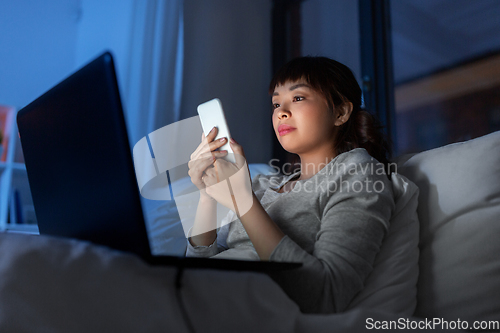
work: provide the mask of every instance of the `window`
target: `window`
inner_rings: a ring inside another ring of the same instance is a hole
[[[395,94],[396,128],[399,154],[423,151],[450,143],[463,141],[484,135],[500,129],[500,39],[497,34],[500,29],[500,2],[495,0],[458,1],[450,0],[422,0],[418,1],[404,0],[390,0]]]

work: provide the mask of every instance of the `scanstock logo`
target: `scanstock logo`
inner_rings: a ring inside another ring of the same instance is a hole
[[[133,149],[133,157],[136,176],[141,195],[145,198],[151,200],[175,200],[176,205],[186,238],[210,231],[215,228],[199,228],[195,234],[190,234],[189,230],[193,227],[200,196],[200,190],[192,183],[188,173],[188,163],[192,154],[200,144],[202,129],[199,116],[195,116],[163,127],[147,135],[137,142]],[[206,192],[217,201],[217,220],[221,223],[217,227],[230,223],[246,213],[251,208],[253,201],[250,177],[246,160],[240,155],[234,155],[238,169],[230,174],[217,174],[218,182],[205,188]],[[227,216],[232,216],[232,219],[222,219]],[[231,211],[237,213],[227,215]]]

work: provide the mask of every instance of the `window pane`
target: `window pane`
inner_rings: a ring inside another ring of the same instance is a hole
[[[334,59],[348,66],[353,72],[360,84],[361,82],[360,47],[359,24],[358,1],[348,0],[309,0],[303,2],[301,6],[301,25],[302,55],[325,56]]]
[[[481,136],[500,129],[500,0],[418,0],[391,0],[392,41],[393,51],[398,154],[422,151],[450,143],[462,141]]]

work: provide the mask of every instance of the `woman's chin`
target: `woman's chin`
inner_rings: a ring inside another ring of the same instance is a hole
[[[283,149],[289,153],[294,154],[300,154],[301,151],[303,151],[303,147],[301,150],[299,146],[293,144],[293,141],[285,142],[279,140],[280,143]]]
[[[289,153],[294,154],[298,154],[298,152],[296,151],[298,151],[295,147],[285,146],[283,144],[281,145],[283,149]]]

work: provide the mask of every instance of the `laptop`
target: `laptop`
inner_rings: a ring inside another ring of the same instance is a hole
[[[40,234],[74,238],[91,242],[119,250],[135,253],[149,263],[156,265],[172,265],[190,268],[204,268],[245,271],[275,271],[299,268],[301,263],[293,263],[188,257],[171,255],[156,256],[152,254],[142,208],[139,190],[120,97],[112,54],[105,52],[19,111],[17,121],[26,167]]]

